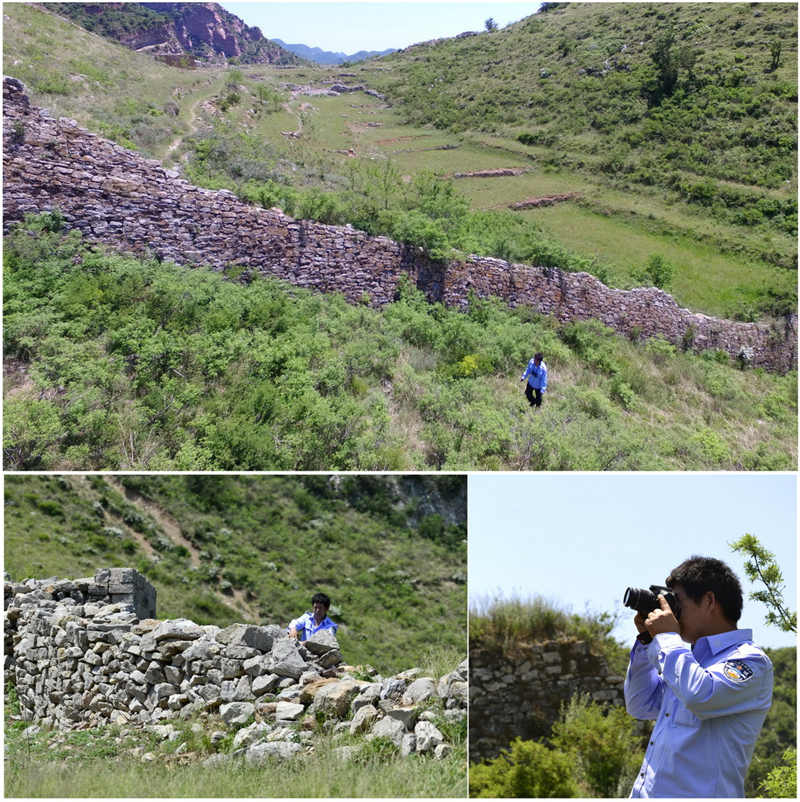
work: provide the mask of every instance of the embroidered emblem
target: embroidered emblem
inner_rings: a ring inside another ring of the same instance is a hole
[[[723,667],[723,673],[725,677],[733,681],[740,682],[744,682],[754,675],[752,669],[745,663],[741,661],[726,661]]]

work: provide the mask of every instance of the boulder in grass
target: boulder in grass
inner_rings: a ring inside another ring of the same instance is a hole
[[[360,691],[360,685],[357,681],[350,679],[343,679],[325,686],[315,695],[312,707],[312,712],[318,712],[344,719],[348,712],[352,701]]]
[[[402,696],[402,703],[405,705],[412,705],[417,704],[435,696],[436,694],[436,685],[434,679],[427,677],[422,677],[413,681],[406,689]]]
[[[295,721],[304,713],[305,708],[302,704],[298,704],[286,701],[281,701],[277,703],[276,712],[276,721]]]
[[[217,642],[232,646],[244,646],[256,649],[261,652],[268,652],[272,647],[275,637],[272,627],[263,627],[238,623],[229,626],[219,631],[216,635]]]
[[[231,702],[220,707],[220,714],[222,718],[228,725],[245,724],[255,714],[255,706],[249,702]]]
[[[297,743],[286,741],[273,741],[269,742],[256,744],[248,748],[245,754],[245,759],[248,763],[256,765],[262,763],[271,758],[277,758],[282,760],[286,760],[291,758],[302,751],[302,746]]]
[[[392,741],[398,748],[402,746],[402,742],[405,732],[405,728],[402,722],[387,716],[381,719],[374,725],[370,734],[367,738],[370,740],[377,737],[385,737]]]
[[[444,737],[440,731],[431,722],[425,721],[421,721],[416,724],[414,731],[417,742],[417,752],[422,753],[435,750],[436,747],[444,742]]]

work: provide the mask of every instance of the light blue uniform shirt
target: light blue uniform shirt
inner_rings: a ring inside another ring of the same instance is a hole
[[[544,360],[537,366],[532,358],[529,362],[526,369],[521,378],[521,380],[528,378],[528,383],[534,389],[538,389],[544,392],[547,386],[547,367]]]
[[[338,625],[326,616],[320,624],[316,623],[313,612],[309,611],[298,618],[291,621],[287,629],[287,633],[293,626],[297,631],[299,640],[304,641],[312,635],[317,632],[324,629],[332,629],[335,636],[338,629]]]
[[[771,661],[752,641],[752,630],[734,630],[724,633],[700,638],[692,648],[675,633],[659,633],[646,647],[637,641],[632,651],[624,687],[626,709],[636,719],[657,719],[644,759],[630,797],[743,797],[745,777],[756,741],[772,700],[773,672]]]

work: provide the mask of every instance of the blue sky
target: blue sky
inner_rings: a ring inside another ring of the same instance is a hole
[[[335,52],[353,53],[363,50],[399,49],[418,42],[440,37],[451,37],[468,30],[484,30],[485,19],[492,17],[500,27],[535,13],[540,2],[429,2],[422,0],[415,2],[310,2],[295,0],[291,2],[223,2],[222,6],[251,26],[258,26],[266,38],[277,38],[291,44],[299,43]]]
[[[740,627],[753,629],[756,643],[772,647],[795,645],[794,635],[764,624],[764,606],[747,598],[756,587],[745,577],[743,557],[729,548],[728,543],[749,532],[776,556],[784,574],[787,601],[797,610],[797,480],[793,475],[773,474],[520,474],[516,475],[476,474],[469,476],[469,593],[471,601],[499,595],[524,597],[539,594],[578,614],[588,606],[595,611],[611,611],[620,606],[625,587],[662,584],[670,570],[692,554],[717,557],[729,564],[741,580],[746,599]],[[627,609],[613,634],[627,644],[634,638],[633,612]]]

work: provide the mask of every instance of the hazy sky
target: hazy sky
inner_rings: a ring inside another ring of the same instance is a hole
[[[441,37],[451,37],[468,30],[482,31],[487,18],[492,17],[500,27],[535,13],[540,2],[429,2],[422,0],[415,2],[310,2],[295,0],[291,2],[224,2],[222,6],[251,26],[258,26],[266,38],[277,38],[291,44],[300,43],[330,51],[350,54],[363,50],[401,49],[415,43]]]
[[[794,635],[764,624],[765,605],[748,599],[749,592],[758,588],[745,577],[743,557],[729,548],[728,543],[749,532],[777,556],[787,588],[785,597],[793,609],[797,609],[797,503],[797,479],[789,474],[607,474],[492,475],[476,474],[469,477],[469,592],[471,601],[498,595],[527,597],[538,593],[580,614],[587,605],[594,611],[626,610],[613,635],[630,644],[634,636],[633,612],[621,607],[621,598],[626,586],[662,585],[670,570],[691,555],[713,556],[728,563],[742,582],[745,600],[740,627],[753,629],[756,644],[774,647],[795,645]]]

